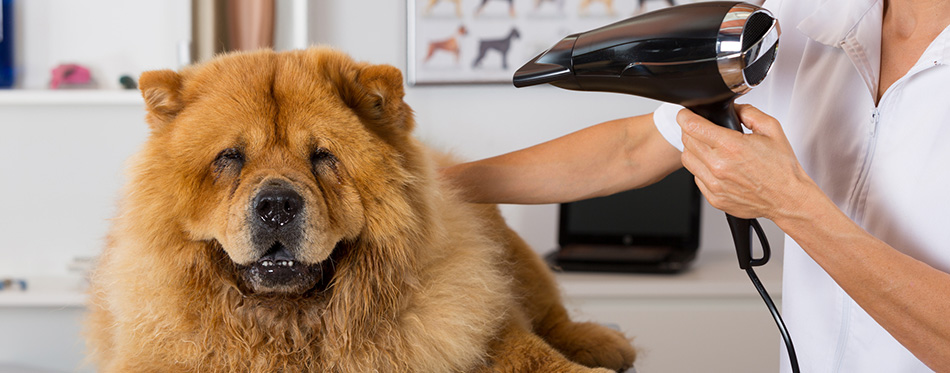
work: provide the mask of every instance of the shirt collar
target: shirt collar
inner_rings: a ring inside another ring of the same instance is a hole
[[[826,0],[817,10],[798,24],[797,28],[807,36],[812,39],[823,44],[840,48],[842,43],[850,33],[855,30],[867,13],[878,5],[882,5],[882,0]]]
[[[817,10],[798,24],[797,28],[808,37],[820,43],[843,50],[867,86],[872,98],[876,96],[878,90],[881,52],[881,27],[883,20],[883,0],[828,0],[819,6]]]
[[[948,26],[938,35],[927,49],[925,50],[918,63],[921,67],[950,64],[950,26]]]
[[[849,36],[859,30],[859,24],[871,13],[883,6],[882,0],[826,0],[819,6],[817,10],[798,24],[797,28],[808,37],[820,43],[837,48],[842,48]],[[950,26],[948,26],[934,41],[922,55],[917,67],[926,68],[928,64],[932,66],[950,64]],[[876,26],[877,34],[866,37],[858,36],[858,40],[862,42],[865,46],[874,45],[873,52],[879,56],[880,52],[880,26]],[[882,19],[867,20],[867,21],[881,23]],[[874,29],[875,27],[865,27],[865,29]]]

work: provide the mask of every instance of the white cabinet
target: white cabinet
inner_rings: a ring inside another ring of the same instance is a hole
[[[723,251],[702,252],[691,270],[680,275],[637,275],[564,273],[558,275],[568,308],[576,318],[617,325],[627,335],[634,338],[634,345],[640,350],[636,369],[639,373],[662,372],[778,372],[781,336],[767,308],[744,271],[739,269],[734,253]],[[781,304],[781,261],[779,257],[765,266],[756,268],[756,272],[774,301]]]
[[[0,179],[0,195],[7,196],[0,208],[0,278],[12,277],[63,276],[74,257],[96,256],[101,250],[124,180],[125,161],[141,146],[149,129],[144,120],[144,105],[138,91],[33,91],[0,91]]]

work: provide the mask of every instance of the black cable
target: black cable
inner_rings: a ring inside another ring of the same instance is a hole
[[[779,312],[755,273],[751,267],[745,270],[769,309],[782,335],[787,350],[793,373],[799,373],[799,368],[797,358],[791,338],[783,321]]]
[[[762,298],[771,313],[773,318],[781,333],[785,344],[793,373],[800,373],[797,357],[791,337],[777,308],[761,282],[756,275],[751,265],[746,271],[750,279]],[[764,250],[769,251],[768,242],[764,232],[758,221],[753,219],[752,226]]]

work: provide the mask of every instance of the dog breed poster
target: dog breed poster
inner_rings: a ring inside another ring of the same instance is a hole
[[[408,31],[408,79],[410,84],[509,83],[514,72],[523,64],[542,52],[567,35],[592,29],[664,7],[694,2],[696,0],[409,0],[407,8]]]

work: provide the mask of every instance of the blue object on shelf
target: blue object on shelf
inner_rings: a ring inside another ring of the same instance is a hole
[[[27,291],[27,281],[24,279],[17,279],[7,278],[0,281],[0,291],[13,289],[14,287],[18,287],[20,291]]]
[[[0,88],[12,88],[15,82],[14,59],[14,47],[13,22],[14,18],[13,7],[13,0],[2,0],[2,6],[0,6],[0,23],[2,23],[2,27],[0,27]]]

